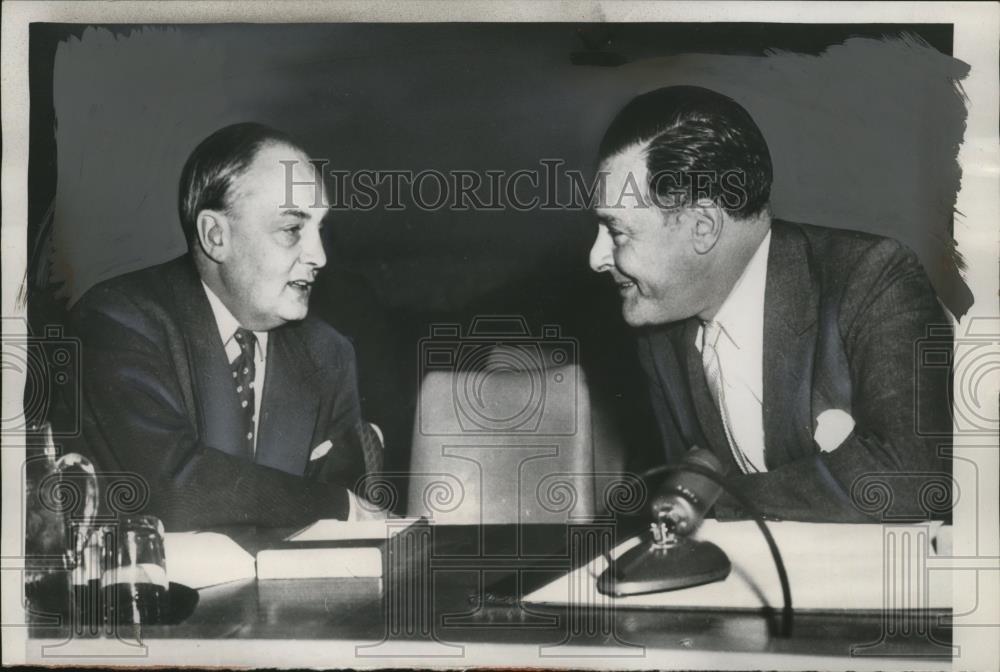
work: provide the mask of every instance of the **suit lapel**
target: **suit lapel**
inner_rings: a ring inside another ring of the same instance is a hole
[[[179,325],[184,335],[190,355],[189,362],[189,374],[198,411],[196,424],[202,443],[233,456],[245,457],[242,441],[242,416],[228,360],[216,326],[215,319],[196,270],[188,257],[178,262],[176,278],[173,287]]]
[[[663,393],[675,425],[685,445],[665,447],[671,452],[666,456],[668,463],[679,461],[693,445],[705,445],[705,439],[695,413],[690,391],[688,386],[681,383],[687,376],[682,363],[683,348],[678,334],[683,335],[683,329],[676,325],[651,331],[647,341],[651,359],[654,365],[658,384]]]
[[[766,462],[769,470],[812,453],[808,448],[812,443],[811,393],[816,342],[816,325],[819,288],[817,281],[810,270],[810,250],[805,237],[795,227],[776,220],[772,225],[772,237],[769,251],[764,310],[763,368],[763,404]]]
[[[267,358],[256,457],[257,463],[297,475],[305,473],[318,414],[319,394],[314,388],[313,377],[316,371],[294,325],[288,325],[269,332]]]

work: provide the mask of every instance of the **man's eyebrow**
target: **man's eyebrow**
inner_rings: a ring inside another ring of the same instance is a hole
[[[295,208],[291,209],[282,210],[280,214],[281,217],[292,217],[300,219],[308,219],[309,215],[304,211],[300,209]]]
[[[627,228],[622,223],[622,222],[612,215],[598,215],[599,224],[600,224],[608,228],[622,229]]]

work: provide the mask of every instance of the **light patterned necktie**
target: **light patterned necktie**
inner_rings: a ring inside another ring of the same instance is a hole
[[[243,415],[242,440],[244,446],[245,454],[250,460],[254,460],[254,431],[255,391],[253,385],[255,374],[255,354],[257,339],[253,332],[239,327],[233,336],[240,348],[240,354],[232,364],[232,372]]]
[[[756,473],[760,471],[753,465],[740,448],[732,432],[732,427],[725,399],[725,388],[717,346],[718,341],[723,329],[718,322],[712,321],[703,325],[701,354],[703,367],[706,376],[706,380],[712,395],[713,401],[719,411],[730,448],[735,461],[743,473]]]

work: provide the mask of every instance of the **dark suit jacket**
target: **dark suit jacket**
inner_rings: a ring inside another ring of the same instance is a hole
[[[950,492],[949,463],[940,453],[941,437],[927,434],[927,428],[950,428],[949,370],[924,366],[920,354],[931,341],[940,352],[951,349],[952,330],[916,257],[898,242],[868,234],[774,221],[772,227],[765,291],[763,359],[763,414],[767,473],[742,475],[732,458],[718,411],[712,402],[695,342],[699,322],[695,318],[642,331],[638,341],[640,362],[646,373],[667,462],[677,462],[690,445],[709,447],[732,476],[732,482],[769,517],[782,519],[848,521],[878,518],[924,518],[949,507],[941,498]],[[852,415],[856,428],[835,451],[823,453],[813,439],[818,415],[829,409],[839,409]],[[731,497],[723,496],[715,508],[719,518],[748,516]]]
[[[116,278],[92,288],[74,308],[73,323],[82,343],[81,381],[85,448],[103,471],[117,470],[138,473],[148,485],[150,499],[145,511],[160,517],[169,531],[232,524],[295,526],[323,517],[344,518],[348,511],[347,490],[363,472],[360,408],[353,346],[333,328],[313,317],[269,331],[266,369],[254,462],[243,456],[241,413],[228,362],[210,306],[192,261],[188,256]],[[334,446],[321,464],[309,464],[310,450],[329,438]]]

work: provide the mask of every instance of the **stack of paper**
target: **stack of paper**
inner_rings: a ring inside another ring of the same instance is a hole
[[[415,523],[419,519],[388,519],[380,521],[351,522],[332,520],[321,520],[293,534],[277,547],[261,550],[256,557],[258,579],[376,578],[384,576],[384,548],[389,539]]]
[[[251,579],[255,577],[255,563],[253,557],[229,537],[218,533],[202,532],[186,532],[182,533],[165,533],[164,538],[164,550],[169,580],[195,589],[242,579]]]

